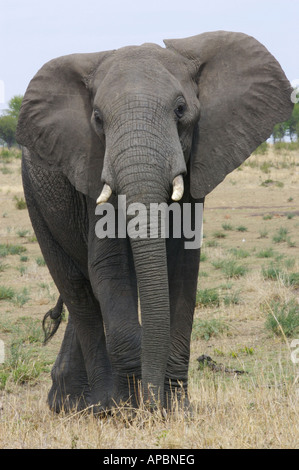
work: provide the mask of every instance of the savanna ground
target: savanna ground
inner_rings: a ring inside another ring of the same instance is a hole
[[[117,449],[284,448],[299,448],[299,362],[293,340],[299,338],[299,150],[270,149],[266,153],[253,155],[206,198],[204,218],[204,238],[191,349],[190,376],[190,398],[194,412],[192,418],[181,414],[165,417],[141,411],[132,422],[122,410],[115,416],[99,419],[85,413],[53,415],[46,405],[47,392],[50,386],[50,371],[60,346],[66,323],[62,324],[55,337],[44,347],[41,323],[44,314],[56,303],[57,291],[45,265],[33,232],[24,202],[20,171],[20,150],[0,151],[0,224],[0,337],[5,347],[5,362],[0,365],[0,448],[94,448]],[[216,363],[196,361],[202,355],[210,356]]]

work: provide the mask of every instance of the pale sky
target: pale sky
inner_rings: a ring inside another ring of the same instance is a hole
[[[12,96],[25,93],[28,83],[42,65],[49,60],[62,55],[79,52],[91,52],[114,49],[128,45],[137,45],[146,42],[151,42],[163,45],[163,39],[186,37],[214,30],[240,31],[253,36],[265,45],[280,63],[290,81],[299,80],[299,0],[128,0],[53,0],[46,2],[39,0],[0,0],[0,111],[7,107],[7,103]]]

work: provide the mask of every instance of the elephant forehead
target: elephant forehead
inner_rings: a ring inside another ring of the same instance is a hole
[[[145,44],[141,46],[133,46],[120,49],[114,52],[114,54],[98,68],[94,77],[93,86],[95,93],[101,88],[105,89],[105,95],[111,90],[111,94],[121,92],[137,93],[148,92],[158,94],[160,89],[165,97],[165,89],[173,89],[177,90],[180,86],[180,82],[190,79],[190,75],[178,55],[166,49],[154,44]]]

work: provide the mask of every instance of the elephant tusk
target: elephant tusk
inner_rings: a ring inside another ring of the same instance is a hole
[[[171,197],[173,201],[177,201],[181,200],[182,197],[184,192],[184,185],[183,176],[181,175],[179,175],[175,177],[173,181],[173,192]]]
[[[111,188],[108,184],[104,184],[104,186],[101,193],[96,202],[97,204],[101,204],[107,202],[110,197],[112,193],[112,189]]]

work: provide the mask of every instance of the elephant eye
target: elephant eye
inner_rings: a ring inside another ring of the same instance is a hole
[[[184,114],[186,109],[186,105],[184,104],[180,104],[180,106],[179,104],[175,110],[175,113],[178,119],[181,119],[182,118]]]
[[[102,125],[102,118],[100,112],[98,110],[94,110],[94,118],[97,124]]]

